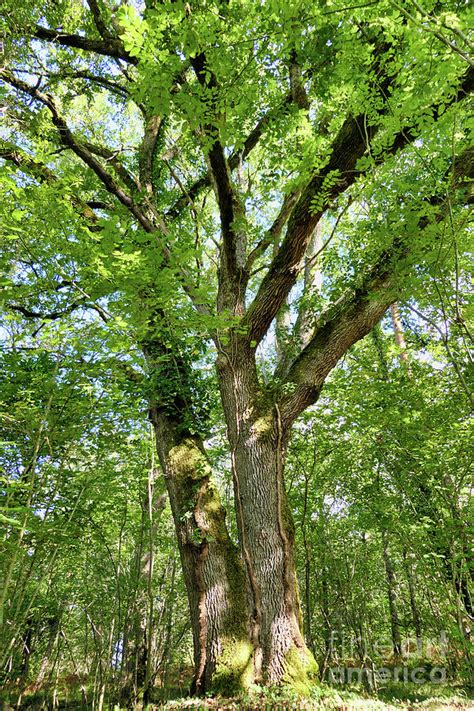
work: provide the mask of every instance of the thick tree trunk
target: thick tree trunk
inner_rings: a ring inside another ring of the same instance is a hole
[[[283,429],[278,408],[259,391],[252,353],[240,352],[232,358],[222,351],[217,362],[222,396],[231,447],[235,501],[240,543],[251,593],[253,614],[253,643],[255,647],[255,678],[270,684],[286,684],[306,694],[311,680],[317,672],[317,665],[303,638],[302,621],[294,561],[294,528],[286,497],[283,474],[285,450],[289,432]]]
[[[194,647],[195,676],[192,692],[201,693],[211,689],[231,694],[249,687],[253,677],[253,646],[249,640],[249,619],[245,575],[237,549],[229,537],[225,522],[225,513],[216,488],[211,479],[210,466],[199,438],[190,434],[181,423],[177,422],[157,406],[153,406],[150,411],[156,434],[158,454],[164,473],[178,540],[179,549],[190,609]]]

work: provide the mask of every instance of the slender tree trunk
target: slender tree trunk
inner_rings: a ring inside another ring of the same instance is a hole
[[[30,658],[32,650],[32,646],[34,629],[34,623],[33,619],[30,615],[26,621],[22,641],[22,654],[20,670],[20,676],[22,685],[27,683],[30,667]]]
[[[141,565],[143,553],[143,515],[139,538],[136,544],[136,548],[130,568],[130,579],[134,580],[126,609],[126,614],[123,627],[122,664],[121,662],[122,676],[120,695],[121,703],[127,708],[135,702],[138,694],[137,674],[138,666],[137,659],[139,655],[140,639],[139,629],[140,609],[142,605],[141,574]]]
[[[332,641],[333,626],[331,618],[329,582],[328,577],[330,564],[328,564],[328,551],[330,551],[331,542],[327,535],[327,526],[328,524],[324,506],[324,496],[318,496],[318,518],[317,522],[320,554],[319,560],[320,576],[321,583],[320,590],[320,605],[323,621],[325,652],[323,663],[324,669],[321,670],[321,677],[324,678],[324,672],[333,654],[333,639]],[[316,444],[314,456],[316,457]]]
[[[113,649],[113,642],[115,626],[115,619],[113,618],[111,622],[107,644],[104,651],[103,657],[100,663],[101,667],[101,675],[100,673],[101,680],[97,707],[97,711],[102,711],[104,707],[105,696],[110,674]],[[85,694],[85,688],[81,686],[82,693]]]
[[[388,538],[386,532],[382,532],[383,550],[383,556],[386,574],[388,599],[389,604],[391,628],[393,651],[396,656],[401,656],[401,636],[397,602],[396,579],[393,564],[389,553],[388,544]]]
[[[157,666],[157,671],[160,675],[162,688],[167,686],[167,675],[170,658],[170,654],[172,638],[172,632],[174,616],[175,592],[176,558],[173,558],[171,572],[171,583],[168,597],[164,601],[165,632],[162,645],[159,663]]]
[[[150,411],[155,430],[158,454],[164,473],[177,535],[183,573],[189,602],[194,648],[195,677],[192,692],[201,693],[209,689],[221,690],[228,694],[247,688],[252,681],[253,663],[253,647],[249,640],[249,617],[247,609],[247,592],[244,572],[236,547],[230,539],[225,522],[225,513],[217,490],[211,479],[211,471],[201,440],[187,431],[185,426],[154,405]]]
[[[412,614],[413,626],[415,631],[418,654],[421,654],[423,645],[422,638],[422,623],[417,601],[416,598],[416,582],[410,558],[405,549],[403,555],[410,599],[410,606]]]
[[[48,620],[48,640],[46,649],[42,658],[38,672],[35,681],[32,686],[32,691],[35,693],[40,690],[46,677],[52,654],[59,637],[61,620],[63,611],[61,610]]]
[[[395,342],[399,349],[399,357],[401,362],[405,367],[409,376],[412,377],[411,368],[402,324],[398,305],[396,302],[390,305],[390,310],[394,332]]]
[[[305,590],[305,637],[308,648],[314,653],[314,647],[311,624],[312,614],[311,583],[311,577],[312,551],[310,542],[307,535],[308,494],[309,477],[306,471],[305,473],[304,503],[302,519],[302,531],[304,551]]]
[[[154,542],[156,537],[161,514],[166,504],[166,495],[159,495],[155,486],[157,471],[153,456],[147,479],[146,488],[141,499],[142,516],[141,539],[137,557],[137,592],[135,596],[135,609],[134,622],[135,626],[134,665],[134,675],[135,679],[134,688],[135,703],[146,705],[149,700],[152,680],[151,676],[154,606],[153,583],[154,555]]]
[[[259,391],[253,354],[236,350],[233,357],[222,351],[217,362],[222,398],[231,448],[235,501],[241,551],[245,563],[252,601],[253,630],[252,641],[255,646],[255,677],[267,683],[288,684],[303,693],[307,693],[310,680],[317,671],[317,665],[303,638],[301,613],[294,559],[294,527],[286,496],[283,475],[285,452],[289,431],[283,428],[278,408]]]

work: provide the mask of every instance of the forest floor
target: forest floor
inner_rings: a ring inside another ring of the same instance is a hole
[[[474,711],[474,691],[448,685],[418,685],[409,683],[399,684],[393,683],[381,689],[373,696],[366,695],[361,689],[338,689],[328,686],[319,688],[312,699],[284,698],[269,693],[262,695],[250,696],[246,698],[227,699],[211,698],[207,699],[185,698],[169,701],[161,706],[153,706],[154,710],[170,711],[180,709],[188,709],[192,711],[218,710],[260,711],[264,710],[285,711],[289,709],[306,710],[351,711],[393,711],[401,709],[409,710],[444,711],[457,709],[465,711]]]
[[[284,711],[292,709],[299,711],[395,711],[402,710],[446,711],[451,710],[474,711],[474,688],[468,689],[457,684],[428,684],[400,683],[390,682],[371,696],[366,694],[360,686],[344,687],[336,687],[324,684],[315,688],[311,698],[282,696],[280,692],[271,689],[261,690],[245,697],[233,698],[207,698],[185,697],[176,698],[178,689],[161,689],[169,700],[160,701],[156,700],[147,707],[147,711],[176,711],[180,709],[184,711],[238,711]],[[0,711],[14,711],[18,709],[45,711],[53,708],[52,696],[43,689],[42,693],[31,695],[25,694],[19,704],[15,700],[15,694],[3,696],[0,690]],[[59,711],[82,711],[92,708],[91,704],[81,702],[76,690],[69,689],[69,693],[58,698],[54,707]],[[127,711],[114,702],[105,703],[103,708],[118,711]]]

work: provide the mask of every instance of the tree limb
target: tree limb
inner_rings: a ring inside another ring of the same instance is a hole
[[[283,109],[292,103],[292,94],[288,93],[277,107],[270,110],[260,119],[245,140],[242,148],[236,151],[229,157],[228,162],[231,173],[236,169],[240,161],[245,160],[258,143],[272,119]],[[190,202],[187,195],[193,202],[203,189],[210,187],[210,174],[206,173],[193,182],[186,190],[186,196],[181,196],[167,212],[166,216],[172,219],[177,217]]]
[[[87,141],[82,141],[81,144],[92,153],[105,159],[115,170],[117,174],[122,180],[132,193],[140,188],[138,183],[131,173],[130,174],[118,158],[119,151],[115,151],[103,146]]]
[[[34,159],[24,151],[15,145],[0,139],[0,157],[11,162],[21,170],[31,175],[40,181],[52,185],[60,180],[51,169],[41,162]],[[71,195],[71,203],[76,210],[88,221],[90,231],[96,231],[101,228],[96,225],[98,218],[94,210],[98,208],[104,209],[104,204],[96,201],[85,202],[76,195]]]
[[[44,182],[53,183],[56,179],[55,174],[44,164],[36,160],[24,151],[14,144],[0,139],[0,158],[7,160],[26,172]]]
[[[65,78],[69,77],[73,79],[83,79],[90,82],[95,83],[122,97],[122,98],[126,98],[129,96],[129,92],[126,87],[119,84],[109,79],[91,73],[83,70],[73,72],[68,73],[66,72],[59,75],[51,74],[47,76],[54,77]]]
[[[135,217],[143,228],[150,233],[155,231],[156,227],[126,192],[121,188],[88,148],[75,138],[59,110],[53,97],[42,92],[37,88],[19,79],[5,69],[0,69],[0,78],[15,88],[27,94],[47,107],[51,114],[53,124],[57,129],[61,143],[72,150],[87,166],[91,168],[108,191],[116,197]]]
[[[369,142],[379,128],[374,125],[367,127],[364,114],[355,118],[351,117],[347,118],[334,141],[329,159],[325,167],[313,177],[304,190],[291,215],[285,239],[262,282],[255,298],[244,317],[242,325],[246,327],[249,341],[259,344],[296,281],[309,240],[314,229],[323,214],[339,195],[345,191],[365,171],[356,169],[357,162],[366,152]],[[384,154],[395,153],[414,140],[415,136],[408,125],[397,134],[390,149]],[[474,70],[470,69],[464,76],[457,94],[447,103],[451,104],[464,98],[474,89]],[[315,209],[313,201],[316,197],[319,203]],[[436,117],[438,106],[434,105],[433,109]],[[332,175],[333,179],[329,185],[325,187]]]
[[[83,36],[64,33],[58,30],[52,30],[39,25],[33,28],[32,36],[38,39],[61,45],[67,47],[75,48],[122,60],[134,65],[138,63],[137,58],[129,55],[120,39],[111,37],[107,38],[103,38],[99,40]]]
[[[316,400],[327,376],[347,350],[356,342],[364,337],[380,320],[389,306],[397,299],[394,274],[390,268],[395,256],[392,251],[383,255],[377,264],[369,273],[362,287],[354,292],[345,295],[339,301],[326,315],[322,315],[320,322],[311,340],[290,367],[286,381],[296,386],[294,392],[283,397],[280,407],[284,421],[290,422]]]
[[[286,423],[290,423],[305,409],[316,401],[327,376],[347,350],[370,331],[383,316],[388,307],[398,299],[397,290],[398,278],[395,267],[409,251],[409,245],[402,245],[397,237],[392,244],[380,257],[375,265],[369,270],[360,287],[343,295],[336,304],[330,307],[322,314],[309,342],[296,358],[289,369],[284,383],[295,386],[291,394],[282,396],[280,404],[282,415]],[[472,179],[474,175],[473,149],[468,149],[453,160],[454,173],[452,188],[462,186],[464,179]],[[430,205],[438,208],[433,221],[438,222],[444,219],[448,211],[447,202],[442,198],[434,196],[428,201]],[[423,230],[432,222],[424,215],[418,222],[418,229]]]
[[[207,153],[210,169],[211,179],[218,203],[222,236],[222,247],[220,255],[218,310],[228,309],[232,312],[243,308],[243,291],[239,286],[242,282],[242,271],[245,264],[245,251],[246,245],[245,236],[241,228],[237,226],[238,219],[243,217],[243,208],[231,182],[231,171],[216,129],[212,124],[205,124],[203,129],[210,142],[210,146]],[[190,60],[201,87],[211,90],[217,89],[217,82],[215,78],[206,68],[205,54],[201,53]]]
[[[263,237],[248,255],[245,267],[245,271],[249,274],[254,263],[267,249],[273,242],[279,238],[290,215],[292,210],[300,196],[301,190],[296,190],[285,196],[279,212],[273,223]]]
[[[81,306],[86,306],[85,301],[75,301],[65,309],[44,313],[31,310],[18,304],[8,303],[7,307],[12,310],[22,314],[26,318],[48,320],[57,320],[63,316],[68,315]]]
[[[146,120],[145,125],[144,133],[141,145],[139,165],[140,167],[140,187],[150,195],[154,193],[153,180],[153,162],[157,143],[162,125],[162,120],[160,116],[156,115],[152,115]]]
[[[94,19],[94,22],[99,33],[105,40],[112,39],[117,39],[109,32],[108,27],[103,18],[97,0],[87,0],[87,4],[88,4]]]

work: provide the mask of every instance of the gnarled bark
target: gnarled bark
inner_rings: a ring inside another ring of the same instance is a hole
[[[225,512],[216,487],[211,478],[211,471],[201,440],[155,405],[149,410],[155,430],[158,454],[164,473],[177,535],[179,550],[190,609],[194,648],[195,676],[192,690],[196,693],[203,693],[211,688],[231,694],[247,688],[252,681],[253,671],[253,647],[249,640],[249,621],[247,609],[247,596],[244,572],[236,547],[230,538],[225,524]]]
[[[231,447],[236,509],[242,555],[244,560],[252,598],[252,641],[255,646],[255,678],[265,683],[287,685],[302,693],[308,693],[310,683],[317,673],[317,664],[305,643],[302,631],[302,621],[294,559],[294,528],[285,490],[283,473],[285,450],[290,430],[282,426],[279,410],[259,389],[252,355],[243,347],[237,349],[237,357],[221,352],[218,361],[220,385]]]

